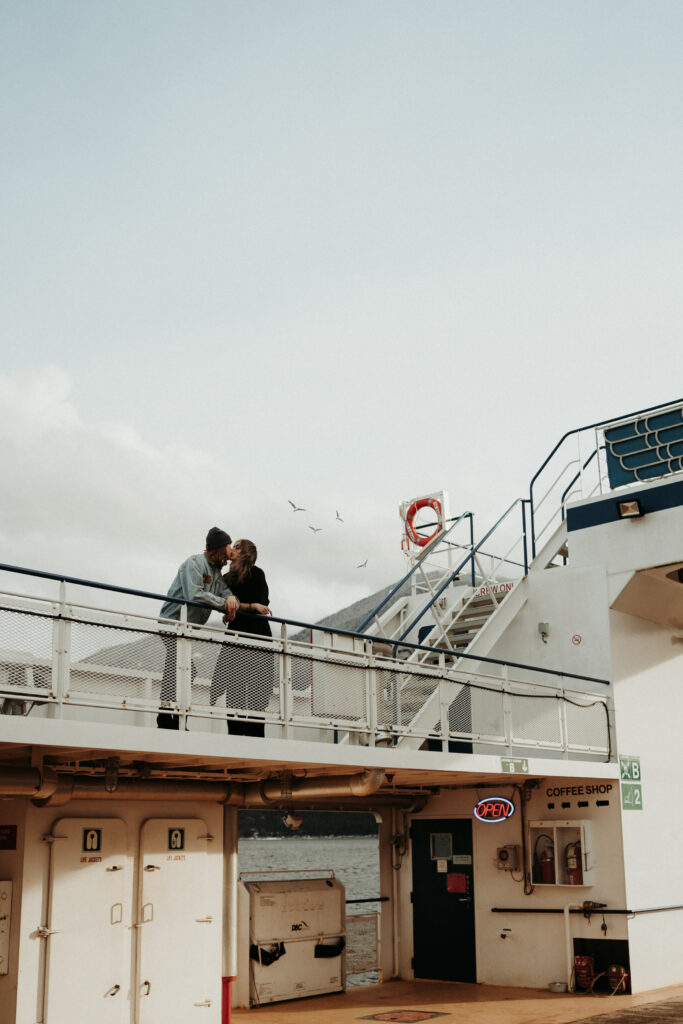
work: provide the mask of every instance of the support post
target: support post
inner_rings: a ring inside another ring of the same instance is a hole
[[[224,805],[223,814],[223,895],[222,928],[222,1024],[230,1024],[231,1014],[232,983],[237,977],[237,944],[238,856],[238,811],[236,806]]]

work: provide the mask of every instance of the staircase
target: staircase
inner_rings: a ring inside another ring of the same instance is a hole
[[[565,507],[576,498],[586,499],[636,480],[674,473],[677,464],[668,454],[663,458],[641,439],[654,427],[668,430],[667,439],[680,443],[683,400],[570,430],[559,440],[530,481],[528,497],[517,499],[478,543],[474,543],[473,515],[466,511],[443,532],[432,539],[408,573],[357,630],[389,640],[388,644],[374,650],[412,665],[452,669],[479,668],[472,656],[489,654],[527,600],[527,574],[552,569],[566,563],[568,555]],[[398,737],[397,745],[418,747],[425,741],[409,733],[419,726],[423,731],[438,732],[443,716],[438,690],[425,679],[397,674],[392,725],[403,725],[406,735]],[[517,514],[521,517],[513,542],[500,557],[484,550],[509,541],[510,528]],[[452,681],[449,713],[465,700],[464,685]],[[456,532],[469,521],[469,537],[464,543],[455,541]],[[410,580],[411,594],[398,594]],[[635,469],[632,465],[634,444],[637,448]],[[411,717],[403,713],[412,707]]]
[[[376,653],[396,656],[411,666],[459,669],[475,666],[469,655],[487,656],[526,601],[525,576],[511,581],[508,574],[512,568],[525,569],[525,565],[514,560],[514,548],[525,543],[522,535],[503,557],[493,558],[488,573],[483,567],[482,545],[490,540],[499,522],[479,544],[472,545],[456,569],[440,574],[427,572],[427,564],[434,564],[439,542],[423,556],[410,572],[425,581],[423,596],[415,592],[401,597],[388,607],[376,609],[371,622],[365,624],[364,632],[394,641]],[[394,724],[403,724],[407,734],[397,739],[396,746],[418,748],[424,743],[424,738],[410,735],[415,729],[437,731],[440,717],[439,696],[432,679],[407,674],[396,679],[397,694],[394,699]],[[528,567],[529,572],[554,566],[558,557],[566,556],[566,524],[562,521]],[[452,682],[451,708],[464,696],[465,685]],[[469,563],[473,566],[474,585],[463,584],[461,575]],[[419,647],[405,646],[406,641]]]

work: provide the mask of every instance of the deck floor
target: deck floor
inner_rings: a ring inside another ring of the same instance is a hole
[[[598,1024],[657,1024],[683,1020],[683,985],[632,995],[621,995],[553,994],[545,990],[422,981],[410,982],[395,981],[382,984],[348,988],[347,993],[268,1005],[249,1010],[234,1010],[232,1016],[233,1024],[344,1024],[367,1020],[403,1022],[434,1020],[448,1024],[449,1018],[458,1024],[567,1024],[578,1021],[592,1021]]]

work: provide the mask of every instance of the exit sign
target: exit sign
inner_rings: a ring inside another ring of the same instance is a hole
[[[506,773],[517,774],[529,774],[528,760],[526,759],[501,758],[501,770]]]

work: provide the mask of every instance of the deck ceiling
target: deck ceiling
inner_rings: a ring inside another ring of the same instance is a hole
[[[105,760],[118,758],[120,775],[166,778],[248,782],[275,777],[288,773],[296,777],[332,777],[364,770],[362,763],[355,769],[345,765],[332,765],[327,762],[274,761],[250,757],[213,757],[140,751],[78,747],[42,747],[0,742],[0,764],[22,766],[40,763],[66,773],[103,775]],[[475,787],[501,785],[500,773],[425,769],[391,767],[387,772],[387,778],[379,793],[417,793],[428,790],[468,786]],[[533,776],[505,774],[504,784],[521,783]]]

